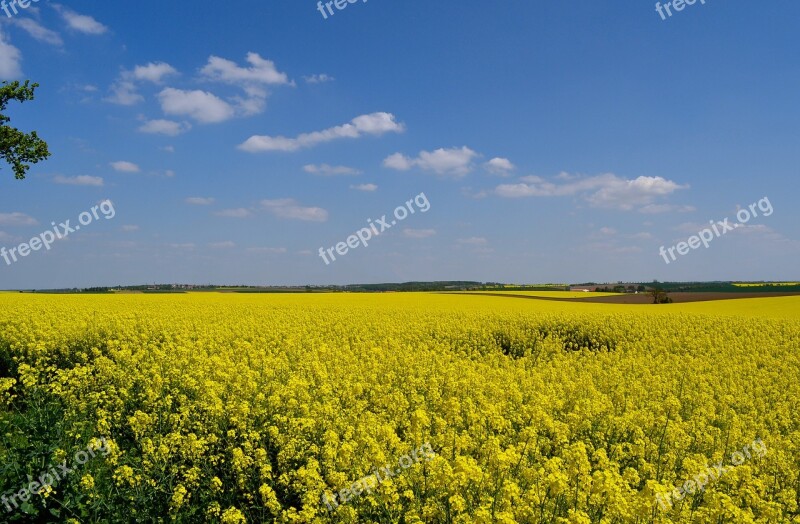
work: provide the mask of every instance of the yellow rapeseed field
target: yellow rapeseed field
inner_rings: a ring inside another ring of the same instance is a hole
[[[439,523],[800,523],[800,298],[786,298],[656,306],[630,306],[420,293],[256,295],[229,294],[56,296],[0,293],[0,522]],[[372,489],[364,489],[361,480],[389,465],[394,470]],[[101,441],[106,451],[78,461],[82,450],[95,450]]]

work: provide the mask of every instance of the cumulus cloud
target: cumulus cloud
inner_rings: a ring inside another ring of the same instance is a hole
[[[160,134],[168,136],[176,136],[185,132],[192,128],[188,122],[180,122],[164,119],[155,119],[146,121],[138,129],[141,133],[156,134]]]
[[[258,53],[251,52],[245,57],[250,67],[243,67],[230,60],[215,56],[209,57],[207,64],[200,70],[201,74],[206,80],[215,81],[236,86],[244,90],[245,96],[237,96],[230,98],[237,113],[248,117],[260,113],[265,109],[268,92],[265,88],[270,86],[283,85],[294,85],[285,73],[278,71],[273,61],[262,58]]]
[[[416,158],[411,158],[400,153],[396,153],[384,159],[383,165],[388,168],[402,171],[406,171],[414,167],[443,176],[462,177],[471,171],[473,167],[473,161],[479,154],[464,145],[463,147],[446,149],[441,148],[431,152],[421,151]]]
[[[402,133],[405,128],[403,124],[397,123],[393,114],[382,112],[377,112],[370,114],[358,116],[349,123],[319,131],[301,134],[294,138],[254,135],[238,146],[241,150],[252,153],[270,151],[277,151],[292,152],[305,148],[309,148],[330,141],[343,138],[358,138],[365,135],[378,136],[389,132]]]
[[[661,177],[649,177],[641,176],[635,179],[626,179],[613,174],[603,174],[598,176],[568,180],[562,177],[559,179],[568,181],[562,183],[554,183],[535,176],[524,177],[519,184],[502,184],[496,187],[495,194],[508,198],[570,196],[581,195],[592,207],[629,211],[637,208],[642,212],[663,212],[654,201],[659,198],[668,196],[676,191],[687,187]]]
[[[147,64],[135,66],[134,70],[131,73],[132,77],[141,81],[148,81],[156,84],[161,83],[164,78],[179,73],[176,69],[167,63],[161,62],[152,62]]]
[[[361,174],[361,171],[345,166],[332,166],[324,163],[320,165],[309,164],[304,166],[304,171],[308,173],[325,176],[348,175],[353,176]]]
[[[490,160],[484,164],[485,169],[491,173],[500,176],[508,176],[515,168],[514,164],[510,162],[507,158],[495,157]]]
[[[57,184],[68,185],[101,187],[104,186],[104,179],[101,177],[83,175],[71,177],[67,177],[60,175],[54,176],[54,182]]]
[[[19,49],[14,46],[7,40],[6,36],[3,31],[0,25],[0,78],[11,80],[20,78],[22,75],[21,63],[22,55]]]
[[[247,54],[246,60],[251,67],[241,67],[233,61],[215,56],[209,57],[207,65],[201,69],[201,73],[209,79],[236,85],[258,84],[269,85],[281,85],[290,83],[286,74],[278,71],[273,61],[262,58],[258,53],[251,52]]]
[[[403,235],[408,238],[415,238],[417,239],[428,238],[436,235],[436,231],[433,229],[419,229],[405,228],[403,231]]]
[[[59,13],[70,28],[81,33],[92,35],[100,35],[108,32],[108,28],[97,20],[90,16],[80,14],[59,4],[53,4],[53,8]]]
[[[134,163],[126,161],[118,161],[110,163],[110,164],[113,169],[118,172],[135,173],[141,171],[138,165]]]
[[[7,226],[33,226],[39,224],[36,220],[28,215],[20,212],[13,212],[11,213],[0,213],[0,225]]]
[[[215,199],[208,197],[189,197],[184,201],[188,204],[193,205],[210,205],[214,203]]]
[[[166,88],[157,95],[162,109],[166,114],[173,115],[187,116],[201,123],[217,123],[225,121],[233,117],[235,113],[234,107],[211,93],[200,90],[187,91],[173,88]]]
[[[317,222],[325,222],[328,218],[328,212],[322,208],[316,207],[306,207],[298,205],[296,201],[292,199],[278,199],[274,200],[261,200],[261,207],[280,218]]]
[[[147,64],[135,66],[133,70],[129,71],[122,71],[117,79],[110,88],[111,93],[104,101],[121,105],[134,105],[144,100],[144,98],[138,91],[138,82],[144,81],[158,84],[162,82],[163,78],[172,75],[177,74],[177,70],[167,63],[161,62],[152,62]]]
[[[371,183],[367,183],[365,184],[351,185],[350,188],[353,189],[360,191],[367,192],[373,192],[377,190],[378,188],[379,187],[375,184]]]

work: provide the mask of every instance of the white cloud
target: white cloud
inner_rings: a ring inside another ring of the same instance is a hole
[[[159,148],[161,150],[168,153],[173,153],[176,151],[175,150],[174,146],[170,145],[166,145],[168,146],[163,146]]]
[[[605,174],[592,177],[574,179],[560,184],[548,182],[538,177],[524,177],[522,183],[512,184],[502,184],[496,187],[495,194],[509,198],[571,196],[580,195],[594,207],[627,211],[637,208],[643,212],[664,212],[659,205],[654,205],[653,201],[659,198],[668,196],[676,191],[687,187],[661,177],[649,177],[641,176],[635,179],[625,179],[612,174]],[[559,180],[568,180],[564,177],[560,176]]]
[[[164,77],[174,75],[179,72],[169,64],[162,62],[152,62],[147,64],[136,66],[131,74],[136,80],[147,81],[158,84],[162,81]]]
[[[402,231],[404,236],[410,238],[418,238],[416,239],[428,238],[436,235],[436,231],[433,229],[416,229],[406,228]]]
[[[310,84],[316,84],[330,82],[336,79],[326,74],[314,74],[310,76],[305,76],[303,77],[306,82]]]
[[[201,70],[201,74],[208,80],[216,81],[236,86],[244,90],[246,96],[236,96],[231,98],[232,106],[237,113],[243,116],[251,116],[263,112],[266,106],[266,101],[268,93],[265,87],[276,85],[294,85],[294,82],[290,81],[285,73],[279,72],[272,61],[262,58],[258,53],[249,52],[246,59],[251,67],[242,67],[230,60],[214,56],[209,57],[208,62]]]
[[[379,187],[375,184],[371,183],[365,183],[367,184],[351,185],[350,188],[353,189],[365,192],[372,192],[376,191]]]
[[[177,249],[186,250],[190,250],[195,248],[197,246],[193,243],[172,243],[174,244],[169,244],[170,247]]]
[[[60,175],[54,176],[54,182],[57,184],[69,185],[103,187],[104,183],[104,179],[102,177],[98,177],[86,175],[82,175],[73,177],[67,177]]]
[[[388,132],[394,132],[398,133],[404,131],[404,125],[396,122],[393,114],[382,112],[358,116],[349,123],[319,131],[299,135],[295,138],[264,136],[254,135],[238,146],[241,150],[249,152],[278,151],[296,151],[303,148],[308,148],[323,143],[342,138],[358,138],[364,135],[379,136]]]
[[[384,159],[383,164],[385,167],[397,170],[404,171],[408,170],[412,168],[414,164],[412,160],[404,155],[400,153],[395,153]]]
[[[8,42],[0,25],[0,78],[9,80],[13,79],[17,79],[22,76],[21,62],[22,58],[20,50]]]
[[[17,17],[12,18],[11,22],[24,30],[33,38],[42,42],[57,46],[63,46],[63,41],[61,37],[58,33],[43,26],[38,22],[31,18],[25,17]]]
[[[617,179],[604,186],[595,193],[589,196],[587,200],[593,205],[597,207],[629,210],[635,207],[650,204],[655,198],[669,195],[675,191],[686,187],[660,177],[651,177],[641,176],[632,180]]]
[[[185,132],[191,129],[191,125],[186,122],[181,123],[164,119],[157,119],[147,121],[137,129],[141,132],[152,134],[160,134],[168,136],[176,136]]]
[[[599,230],[602,235],[611,236],[615,235],[616,234],[616,230],[612,228],[608,227],[603,227]]]
[[[59,12],[69,27],[72,29],[85,34],[94,35],[100,35],[108,32],[108,28],[104,25],[96,20],[91,16],[79,14],[59,4],[53,4],[54,9]]]
[[[138,165],[134,163],[126,161],[118,161],[110,163],[110,164],[113,169],[118,172],[135,173],[141,171]]]
[[[233,61],[214,56],[210,57],[206,66],[200,72],[210,79],[236,85],[258,84],[269,85],[281,85],[290,83],[286,74],[278,71],[273,61],[262,58],[258,53],[249,52],[246,59],[250,67],[240,67]]]
[[[650,204],[642,207],[637,211],[646,214],[657,214],[671,212],[686,213],[695,211],[694,206],[682,205],[681,206],[666,204]]]
[[[345,175],[351,175],[353,176],[361,174],[361,171],[345,166],[332,166],[324,163],[320,165],[309,164],[305,165],[303,169],[308,173],[326,176]]]
[[[164,77],[177,74],[177,70],[165,62],[151,63],[135,66],[132,71],[122,71],[118,78],[110,88],[112,94],[105,98],[105,101],[121,105],[133,105],[143,101],[144,97],[138,92],[137,82],[146,81],[159,84]]]
[[[187,91],[167,87],[158,94],[162,109],[167,114],[188,116],[202,123],[218,123],[232,118],[235,113],[234,108],[229,104],[211,93],[199,90]]]
[[[184,201],[188,204],[193,205],[209,205],[213,204],[215,200],[214,198],[198,197],[189,197]]]
[[[252,216],[252,212],[248,209],[244,208],[237,208],[233,209],[228,209],[219,211],[214,213],[215,216],[223,217],[228,218],[248,218]]]
[[[490,160],[484,164],[485,169],[491,173],[500,176],[506,176],[510,174],[515,168],[514,164],[510,162],[507,158],[495,157]]]
[[[11,213],[0,213],[0,225],[21,226],[31,226],[39,224],[35,219],[21,212],[13,212]]]
[[[133,81],[121,78],[114,83],[110,89],[112,94],[104,99],[105,101],[116,104],[128,106],[136,104],[143,101],[144,97],[138,93],[136,84]]]
[[[120,228],[125,232],[132,232],[139,231],[140,227],[137,225],[124,225]]]
[[[261,205],[263,208],[280,218],[317,222],[325,222],[328,218],[328,212],[322,208],[316,207],[304,207],[299,205],[292,199],[279,199],[275,200],[262,200]]]
[[[438,175],[445,176],[462,177],[471,171],[473,159],[478,156],[476,152],[465,146],[464,147],[447,149],[441,148],[431,152],[425,151],[420,152],[416,159],[397,153],[391,155],[384,160],[383,165],[388,168],[402,171],[406,171],[416,166],[424,171],[430,171]]]

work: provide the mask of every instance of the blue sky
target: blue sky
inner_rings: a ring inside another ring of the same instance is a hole
[[[53,158],[32,167],[26,181],[16,181],[7,165],[0,165],[0,246],[13,248],[108,199],[116,212],[8,265],[0,258],[0,288],[39,288],[147,283],[310,284],[463,279],[526,283],[634,280],[798,279],[800,209],[796,206],[800,144],[800,65],[797,2],[778,0],[764,4],[735,0],[696,2],[663,21],[651,2],[434,2],[386,0],[352,3],[324,19],[312,0],[214,2],[54,3],[42,0],[8,17],[0,10],[0,78],[40,82],[35,101],[9,107],[13,126],[36,131],[49,143]],[[666,265],[658,248],[671,246],[766,197],[774,210]],[[431,208],[413,215],[326,266],[317,251],[330,248],[422,192]]]

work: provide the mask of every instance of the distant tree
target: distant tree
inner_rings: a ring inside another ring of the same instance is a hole
[[[645,286],[641,285],[640,284],[637,288],[638,293],[639,292],[643,292],[647,290],[646,289]]]
[[[653,304],[659,304],[672,303],[672,299],[668,296],[667,292],[660,288],[656,287],[651,290],[650,294],[653,298]]]
[[[40,85],[26,80],[22,85],[17,81],[9,83],[4,81],[0,91],[0,157],[12,166],[16,179],[24,179],[30,164],[35,164],[42,160],[47,159],[50,155],[47,143],[39,137],[35,131],[25,133],[9,125],[10,118],[5,114],[8,103],[14,101],[23,102],[34,99],[34,91]]]

